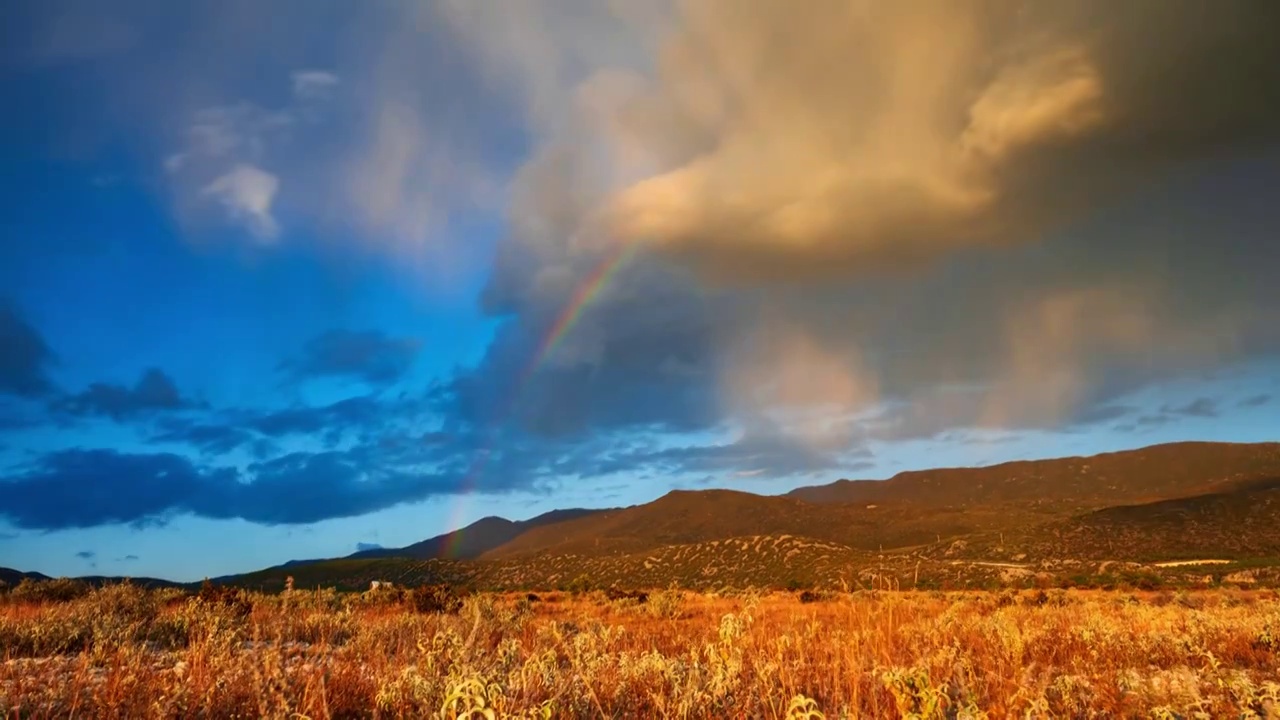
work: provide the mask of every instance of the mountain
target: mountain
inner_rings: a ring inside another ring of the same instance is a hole
[[[585,517],[607,511],[587,509],[566,509],[551,511],[524,521],[513,521],[494,516],[485,517],[463,528],[400,548],[379,548],[360,551],[346,557],[354,559],[399,557],[418,559],[445,558],[462,559],[477,558],[494,549],[507,544],[523,534],[540,527]]]
[[[132,584],[147,587],[182,587],[183,584],[161,579],[144,577],[104,576],[94,575],[75,578],[90,585],[98,586],[110,583],[114,584],[127,580]],[[0,582],[9,585],[10,587],[18,585],[22,580],[27,579],[39,581],[53,579],[48,576],[37,572],[24,572],[9,568],[0,567]]]
[[[1081,511],[1119,504],[1144,503],[1211,492],[1244,481],[1280,474],[1280,443],[1239,444],[1235,443],[1182,442],[1092,456],[1030,461],[1015,461],[986,467],[942,469],[904,472],[884,481],[842,480],[823,486],[797,488],[785,496],[818,504],[897,504],[920,508],[1018,506],[1052,512]]]
[[[1242,482],[1220,491],[1147,503],[1108,507],[996,537],[988,535],[968,539],[961,556],[994,559],[1015,555],[1035,559],[1063,557],[1102,561],[1120,558],[1155,561],[1178,561],[1194,559],[1221,559],[1280,558],[1280,474],[1264,479]]]
[[[583,583],[661,587],[673,582],[689,587],[817,585],[831,587],[972,587],[1085,578],[1112,583],[1117,568],[1136,577],[1158,575],[1182,582],[1201,582],[1207,577],[1280,578],[1280,444],[1193,443],[1167,444],[1118,453],[901,473],[885,481],[839,481],[771,497],[730,490],[672,491],[651,502],[624,508],[556,511],[520,522],[490,516],[468,526],[403,548],[362,551],[346,558],[289,564],[217,581],[270,590],[282,588],[286,576],[295,575],[297,587],[367,588],[371,579],[408,584],[447,582],[482,588],[551,588]]]
[[[12,586],[19,584],[23,579],[42,580],[46,580],[51,578],[38,572],[24,572],[9,568],[0,567],[0,582]]]

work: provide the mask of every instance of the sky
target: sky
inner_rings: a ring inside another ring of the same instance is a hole
[[[1088,454],[1180,440],[1280,441],[1280,44],[1280,5],[1242,0],[1043,0],[815,0],[800,4],[766,0],[371,0],[190,0],[11,0],[0,15],[0,565],[55,575],[112,574],[191,580],[425,539],[492,514],[520,520],[555,508],[630,506],[678,489],[721,487],[770,494],[844,478],[887,478],[901,470]]]

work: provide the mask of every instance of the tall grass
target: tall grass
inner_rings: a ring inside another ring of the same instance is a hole
[[[276,595],[191,596],[124,585],[78,592],[8,594],[0,604],[0,708],[5,717],[534,718],[733,718],[1280,717],[1280,601],[1270,590],[1119,594],[1094,591],[1031,591],[992,593],[855,592],[808,595],[747,591],[705,596],[667,589],[640,601],[592,592],[535,596],[480,594],[440,603],[424,602],[425,593],[351,594],[297,591]]]

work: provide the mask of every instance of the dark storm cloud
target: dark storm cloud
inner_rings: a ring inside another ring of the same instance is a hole
[[[724,299],[708,297],[673,279],[663,269],[638,262],[614,279],[612,286],[583,309],[581,318],[545,358],[538,351],[570,297],[562,295],[528,301],[524,314],[503,324],[481,363],[435,385],[428,397],[434,410],[466,426],[477,428],[508,424],[535,435],[558,438],[630,428],[674,432],[711,428],[723,420],[717,403],[718,340],[734,319],[723,308]],[[514,286],[501,290],[495,280],[490,291],[519,295],[524,291]],[[560,289],[567,294],[574,289],[571,281]]]
[[[190,458],[171,453],[131,454],[108,450],[66,450],[52,453],[0,480],[0,516],[18,528],[50,530],[124,523],[139,527],[163,525],[176,515],[190,514],[213,519],[237,518],[266,525],[294,525],[362,515],[409,502],[458,493],[549,492],[567,477],[591,477],[618,472],[668,478],[713,474],[721,478],[802,475],[839,468],[856,469],[866,453],[813,448],[798,441],[766,433],[749,433],[737,441],[699,446],[664,447],[654,442],[620,436],[561,441],[509,431],[499,438],[474,434],[428,433],[379,436],[375,441],[339,451],[290,453],[237,468],[198,464]]]
[[[389,440],[394,440],[400,427],[413,424],[423,418],[426,404],[420,400],[410,398],[386,399],[373,396],[357,396],[322,405],[300,405],[275,409],[243,409],[211,411],[198,418],[170,418],[159,421],[160,432],[151,437],[152,442],[183,443],[208,454],[224,453],[246,447],[260,459],[273,455],[279,439],[294,436],[314,436],[332,446],[352,436],[362,442],[372,442],[384,433]]]
[[[581,434],[628,426],[708,428],[784,401],[839,405],[835,415],[872,414],[849,433],[897,441],[966,428],[1058,430],[1096,425],[1138,413],[1126,395],[1211,368],[1280,354],[1277,212],[1265,189],[1280,181],[1275,162],[1280,130],[1280,44],[1269,30],[1276,8],[1243,0],[1206,7],[1195,2],[1145,3],[1119,11],[1099,3],[935,2],[910,10],[890,4],[871,14],[853,13],[842,3],[782,4],[697,0],[655,33],[666,49],[656,76],[634,71],[616,52],[636,38],[622,31],[606,51],[558,34],[560,6],[531,4],[515,14],[500,2],[449,6],[449,15],[493,69],[529,89],[532,114],[556,129],[514,179],[508,236],[498,247],[481,307],[506,323],[482,363],[446,388],[455,415],[472,420],[494,417],[543,331],[591,272],[593,253],[620,235],[665,251],[677,280],[660,280],[630,265],[612,278],[565,344],[581,343],[561,386],[548,368],[535,373],[514,414],[532,430]],[[698,349],[686,380],[653,383],[655,359],[679,347]],[[759,359],[733,349],[750,343],[766,314],[786,330],[778,350]],[[622,369],[630,355],[605,352],[649,322],[635,353],[650,359],[644,368]],[[616,68],[616,75],[544,72],[561,54],[590,68]],[[768,387],[781,375],[804,377],[807,369],[831,391]],[[601,28],[624,31],[632,18],[603,14]],[[832,60],[826,73],[811,63],[815,52]]]
[[[0,515],[19,528],[46,530],[89,527],[117,523],[156,523],[183,512],[216,519],[239,518],[268,525],[310,523],[325,519],[354,516],[452,491],[454,479],[424,471],[367,468],[341,453],[293,454],[251,466],[242,472],[229,468],[200,467],[183,457],[171,454],[126,454],[108,450],[69,450],[48,454],[36,464],[0,482]]]
[[[55,361],[55,355],[37,330],[18,314],[17,308],[0,297],[0,392],[23,397],[38,397],[52,393],[55,387],[48,376],[48,369]]]
[[[421,349],[421,342],[412,338],[395,338],[378,331],[355,331],[335,329],[314,338],[307,343],[300,356],[282,363],[280,369],[292,378],[298,379],[336,377],[358,380],[373,385],[386,385],[401,379],[412,367]]]
[[[322,406],[301,406],[247,415],[243,421],[246,426],[269,437],[280,437],[294,434],[337,433],[354,428],[370,428],[379,424],[387,418],[388,410],[378,399],[370,396],[361,396],[346,399]]]
[[[208,494],[211,489],[237,483],[234,471],[201,471],[181,456],[170,454],[131,455],[108,450],[77,450],[58,451],[44,456],[34,465],[0,482],[0,514],[17,527],[27,529],[81,528],[114,523],[125,523],[160,517],[186,508]]]
[[[1210,398],[1202,397],[1180,406],[1166,406],[1161,410],[1165,413],[1191,417],[1208,418],[1218,417],[1218,402]]]
[[[164,431],[150,438],[152,442],[165,443],[183,443],[194,447],[207,454],[220,454],[227,453],[254,442],[256,438],[255,434],[245,429],[228,425],[202,424],[189,421],[179,421],[165,424]]]
[[[157,367],[146,370],[132,387],[108,383],[94,383],[78,394],[58,399],[53,406],[57,410],[80,416],[105,416],[117,421],[124,421],[155,413],[200,408],[202,404],[183,396],[171,378]]]

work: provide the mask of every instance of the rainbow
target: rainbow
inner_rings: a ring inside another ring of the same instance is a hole
[[[638,243],[620,243],[609,251],[578,286],[537,346],[529,361],[518,376],[505,410],[500,416],[499,428],[509,421],[523,389],[537,371],[579,322],[587,307],[594,302],[609,283],[636,253]],[[454,528],[445,551],[445,557],[457,557],[462,539],[461,525],[465,517],[465,502],[486,468],[498,433],[491,429],[488,439],[477,453],[459,489],[459,498],[450,517],[448,527]]]

